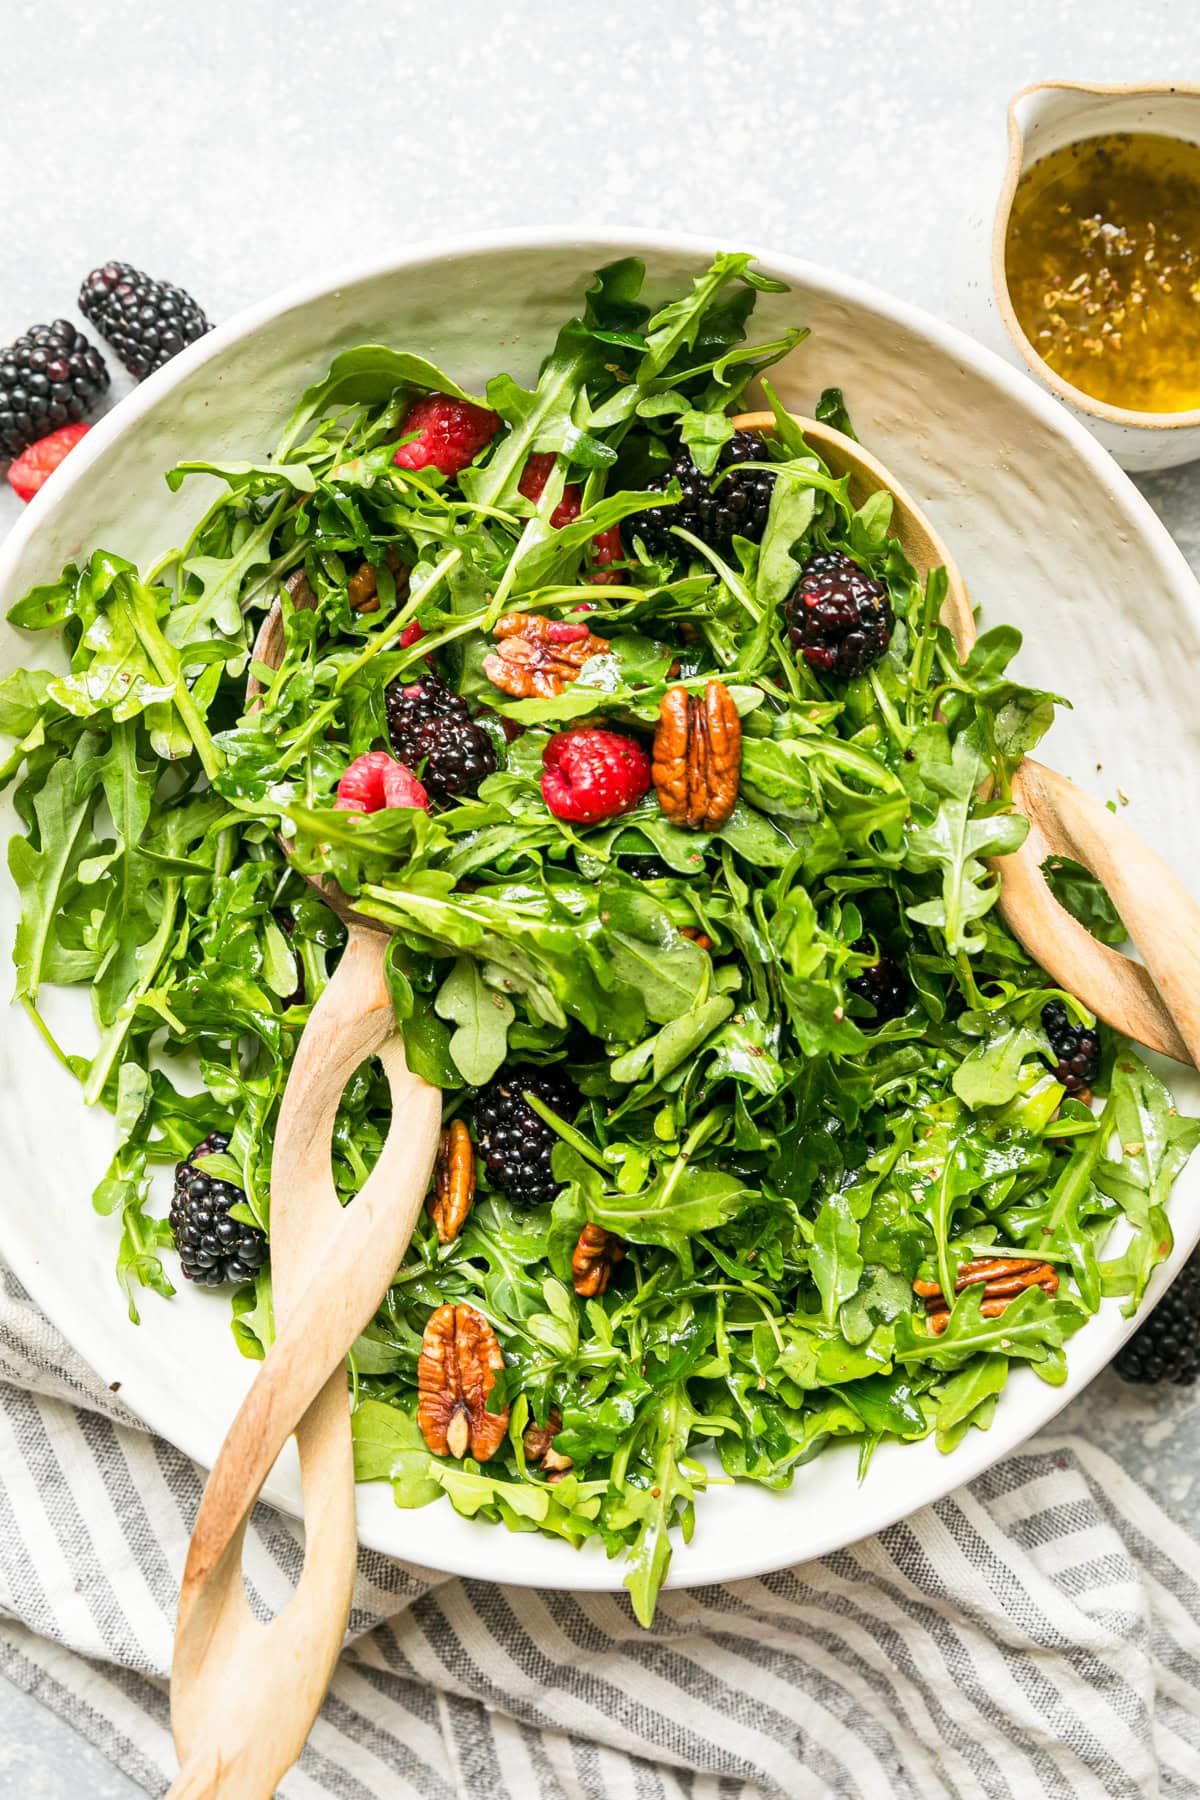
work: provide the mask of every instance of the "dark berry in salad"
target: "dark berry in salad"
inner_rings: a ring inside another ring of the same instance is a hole
[[[1056,1060],[1052,1065],[1056,1077],[1071,1095],[1092,1086],[1100,1071],[1101,1043],[1098,1027],[1073,1026],[1064,1003],[1055,999],[1042,1008],[1041,1021]]]
[[[481,781],[496,769],[496,752],[486,729],[472,718],[467,702],[448,688],[437,676],[430,674],[407,686],[395,681],[386,690],[385,702],[389,740],[398,759],[417,775],[432,798],[443,803],[475,795]]]
[[[78,307],[110,344],[121,363],[138,381],[145,378],[211,329],[208,319],[190,294],[172,283],[158,280],[126,263],[114,261],[92,271],[82,284]]]
[[[686,555],[687,545],[671,535],[672,527],[684,528],[716,551],[729,550],[735,534],[758,543],[765,531],[775,479],[770,471],[742,466],[769,460],[765,442],[757,433],[737,431],[721,448],[713,476],[701,473],[688,450],[681,450],[667,471],[645,483],[648,490],[665,493],[672,480],[678,481],[683,496],[677,504],[650,508],[631,517],[625,525],[629,537],[639,536],[649,554],[657,558]]]
[[[1125,1343],[1114,1360],[1115,1370],[1124,1381],[1145,1386],[1162,1383],[1192,1385],[1200,1372],[1200,1253],[1195,1253],[1185,1265],[1154,1310]]]
[[[878,947],[877,958],[858,975],[849,978],[846,983],[847,990],[875,1008],[876,1022],[881,1023],[901,1015],[906,1009],[911,991],[910,984],[898,964],[884,948]],[[877,948],[870,937],[861,937],[852,946],[857,953],[866,954]]]
[[[525,1092],[533,1092],[557,1114],[570,1122],[578,1106],[578,1096],[568,1077],[560,1069],[518,1064],[506,1066],[477,1096],[474,1111],[477,1146],[492,1186],[518,1207],[532,1207],[552,1200],[559,1189],[551,1169],[551,1155],[559,1137],[526,1101]]]
[[[232,1205],[246,1202],[245,1190],[231,1182],[212,1176],[195,1166],[197,1159],[226,1151],[230,1140],[225,1132],[214,1131],[192,1149],[187,1158],[177,1165],[169,1221],[184,1276],[202,1287],[250,1280],[269,1258],[268,1239],[259,1228],[228,1216]]]
[[[804,564],[799,582],[784,605],[791,644],[817,673],[844,680],[862,674],[884,655],[893,635],[895,617],[886,589],[842,551],[814,553]]]

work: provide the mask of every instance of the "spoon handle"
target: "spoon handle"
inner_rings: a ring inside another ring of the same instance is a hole
[[[334,977],[316,1004],[296,1054],[281,1109],[272,1163],[271,1255],[277,1338],[229,1432],[205,1490],[189,1551],[180,1598],[171,1692],[173,1729],[183,1768],[170,1794],[191,1799],[236,1793],[241,1800],[267,1800],[301,1751],[319,1709],[342,1645],[356,1566],[355,1495],[345,1356],[379,1306],[411,1236],[428,1187],[440,1126],[440,1095],[408,1069],[385,978],[386,935],[355,925]],[[283,1446],[294,1432],[300,1454],[306,1530],[305,1561],[296,1591],[284,1610],[266,1626],[251,1613],[242,1579],[242,1543],[252,1507]],[[338,1201],[331,1170],[332,1131],[345,1083],[363,1061],[378,1052],[391,1088],[393,1116],[378,1162],[357,1197],[345,1208]]]
[[[1001,876],[1001,908],[1032,957],[1100,1017],[1118,1021],[1124,1033],[1179,1061],[1200,1065],[1200,909],[1171,870],[1123,821],[1086,792],[1048,768],[1027,757],[1013,776],[1013,799],[1030,820],[1030,834],[1018,853],[995,862]],[[1091,870],[1105,886],[1143,959],[1144,968],[1099,942],[1054,900],[1040,868],[1047,856],[1066,855]]]

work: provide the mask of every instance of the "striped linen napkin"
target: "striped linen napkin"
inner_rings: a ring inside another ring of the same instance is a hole
[[[623,1596],[529,1591],[451,1579],[371,1553],[362,1554],[349,1643],[307,1751],[279,1789],[286,1797],[409,1800],[808,1800],[808,1796],[1062,1798],[1200,1796],[1200,1560],[1195,1543],[1115,1461],[1079,1437],[1048,1434],[944,1501],[843,1552],[760,1579],[663,1594],[654,1631],[639,1629]],[[89,1738],[149,1794],[163,1793],[174,1771],[166,1684],[177,1586],[204,1478],[195,1464],[144,1431],[62,1340],[7,1271],[0,1271],[0,1670]],[[273,1611],[286,1600],[302,1560],[300,1527],[263,1507],[257,1510],[247,1562],[255,1602]]]

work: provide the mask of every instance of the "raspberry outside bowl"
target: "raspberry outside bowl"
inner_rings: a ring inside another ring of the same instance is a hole
[[[965,336],[873,289],[783,255],[762,253],[760,267],[791,285],[789,297],[760,296],[762,326],[801,317],[813,333],[773,377],[784,402],[809,415],[823,387],[842,386],[862,436],[929,512],[955,551],[985,616],[1024,628],[1023,675],[1049,689],[1068,685],[1078,708],[1055,727],[1056,760],[1101,797],[1128,794],[1138,831],[1200,889],[1200,842],[1179,827],[1194,815],[1200,744],[1191,673],[1200,662],[1200,595],[1181,555],[1129,481],[1057,403]],[[645,259],[656,291],[677,290],[711,261],[712,242],[635,233],[576,234],[565,230],[426,246],[287,293],[236,317],[182,352],[95,426],[0,548],[0,601],[5,607],[81,552],[108,543],[148,565],[181,539],[218,490],[201,477],[171,495],[161,477],[177,460],[247,458],[266,451],[304,389],[340,350],[371,339],[416,346],[476,392],[499,367],[524,379],[598,265],[632,254]],[[256,1369],[236,1353],[221,1303],[190,1289],[168,1304],[146,1295],[141,1328],[131,1327],[111,1272],[116,1224],[91,1217],[87,1194],[112,1154],[109,1119],[83,1113],[73,1081],[45,1056],[25,1015],[9,1011],[0,1038],[0,1117],[14,1190],[38,1203],[9,1206],[0,1225],[0,1248],[35,1299],[137,1414],[200,1463],[209,1465]],[[1066,1384],[1055,1389],[1018,1370],[994,1426],[943,1458],[932,1442],[881,1448],[860,1487],[853,1453],[829,1449],[780,1496],[745,1487],[712,1489],[692,1545],[675,1557],[668,1586],[753,1575],[844,1546],[969,1481],[1043,1425],[1106,1364],[1132,1328],[1112,1300],[1074,1341]],[[359,1533],[365,1545],[454,1573],[547,1587],[618,1589],[624,1566],[533,1537],[501,1535],[442,1506],[400,1513],[386,1485],[359,1488]],[[1170,1211],[1177,1243],[1150,1290],[1162,1293],[1200,1234],[1200,1160],[1178,1182]],[[68,1043],[87,1032],[86,1005],[60,994],[51,1021]],[[264,1494],[287,1511],[299,1511],[298,1469],[282,1460]],[[4,628],[5,669],[49,651]],[[1171,1068],[1181,1106],[1200,1105],[1200,1080]],[[0,907],[11,944],[15,895],[2,883]]]

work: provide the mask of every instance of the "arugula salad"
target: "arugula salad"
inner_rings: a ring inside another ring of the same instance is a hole
[[[853,1439],[863,1473],[881,1440],[935,1438],[945,1451],[990,1422],[1014,1363],[1061,1384],[1067,1340],[1110,1294],[1135,1309],[1171,1242],[1166,1196],[1199,1133],[1137,1054],[1049,982],[1002,923],[990,864],[1024,839],[1010,777],[1052,722],[1055,700],[1009,673],[1020,636],[1003,623],[983,633],[963,665],[940,618],[945,572],[917,581],[879,494],[858,508],[777,399],[768,373],[806,334],[752,337],[757,292],[782,290],[741,255],[721,255],[688,291],[657,305],[633,259],[600,269],[529,387],[499,372],[475,395],[415,351],[368,345],[338,355],[264,461],[180,464],[168,485],[208,477],[213,500],[184,546],[147,571],[102,548],[11,609],[13,627],[61,634],[70,666],[20,669],[0,683],[0,725],[16,742],[4,766],[22,826],[8,853],[21,901],[16,994],[51,1051],[115,1120],[115,1149],[93,1203],[119,1225],[118,1272],[136,1320],[143,1288],[169,1298],[180,1274],[224,1290],[238,1346],[258,1358],[271,1346],[270,1177],[274,1123],[300,1033],[337,964],[346,932],[306,878],[333,880],[360,913],[389,928],[388,977],[411,1068],[443,1091],[445,1128],[434,1193],[380,1312],[356,1345],[350,1369],[358,1476],[391,1481],[400,1507],[447,1501],[462,1513],[622,1555],[637,1617],[649,1622],[673,1549],[714,1480],[785,1489],[828,1444]],[[336,1182],[346,1201],[363,1185],[388,1127],[388,1086],[370,1062],[346,1088],[333,1143]],[[1061,862],[1050,871],[1060,900],[1107,943],[1124,937],[1107,895],[1084,870]],[[41,1011],[44,988],[91,988],[96,1040],[60,1045]],[[281,656],[253,659],[262,619],[278,603]],[[841,393],[828,390],[812,410],[853,436]],[[735,425],[752,381],[770,427]],[[150,1178],[175,1166],[169,1214]]]

